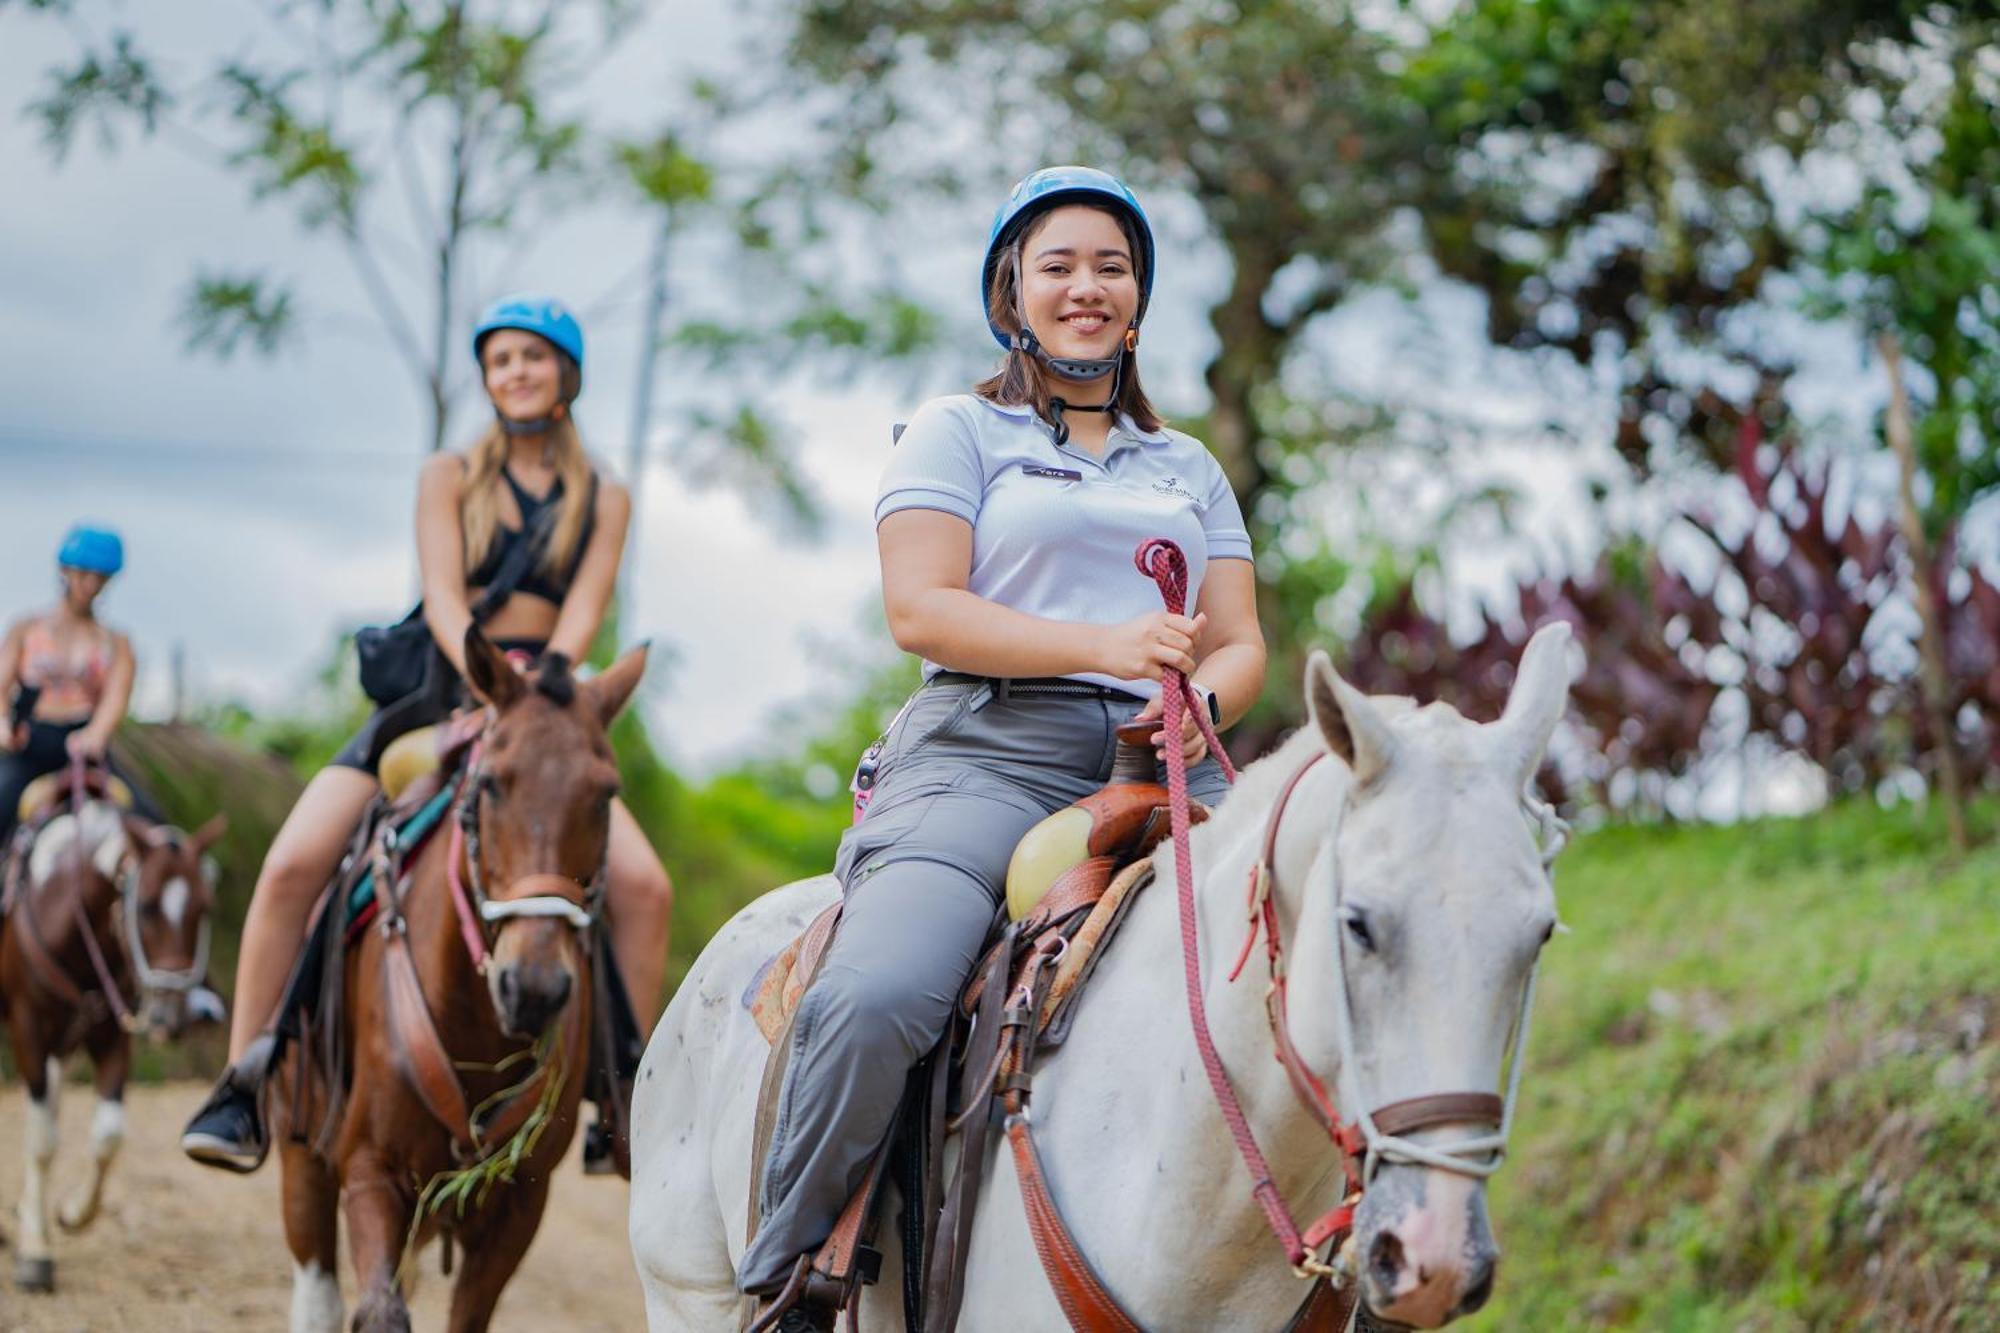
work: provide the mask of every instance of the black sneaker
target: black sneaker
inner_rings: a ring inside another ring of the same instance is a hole
[[[180,1140],[183,1152],[195,1162],[238,1173],[252,1173],[264,1162],[269,1142],[258,1113],[256,1091],[239,1086],[232,1074],[226,1074],[208,1100],[189,1122]]]
[[[613,1136],[610,1129],[601,1119],[585,1127],[582,1150],[582,1169],[586,1176],[601,1176],[618,1174],[618,1165],[614,1156]]]

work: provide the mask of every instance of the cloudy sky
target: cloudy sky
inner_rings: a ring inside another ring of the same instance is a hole
[[[341,628],[400,614],[413,597],[415,570],[409,524],[425,414],[411,378],[386,344],[337,248],[301,232],[281,205],[253,206],[241,182],[176,142],[130,143],[109,154],[87,137],[58,169],[17,107],[75,44],[63,27],[11,8],[0,19],[0,178],[9,181],[0,216],[0,608],[10,615],[47,601],[54,587],[52,552],[70,520],[89,515],[115,524],[128,538],[129,568],[106,599],[106,618],[133,633],[143,664],[140,711],[166,706],[170,650],[183,648],[196,690],[280,707],[301,694]],[[811,545],[784,538],[728,491],[695,489],[663,463],[650,468],[636,546],[632,633],[671,645],[671,668],[655,673],[649,705],[678,757],[708,767],[753,741],[763,714],[811,687],[816,645],[861,640],[875,587],[868,511],[891,420],[909,411],[891,389],[779,385],[776,407],[804,430],[795,447],[826,504],[825,536]],[[537,287],[605,312],[589,326],[589,386],[580,415],[595,450],[625,462],[637,349],[636,291],[622,288],[646,252],[641,221],[607,206],[555,227],[485,293]],[[662,123],[689,71],[728,69],[737,35],[718,29],[713,5],[663,4],[592,81],[588,109],[595,122],[643,132]],[[201,266],[244,266],[299,280],[308,336],[274,362],[242,357],[229,363],[183,354],[173,318],[191,274]],[[138,25],[169,75],[185,75],[255,40],[240,32],[249,3],[176,4],[173,24]],[[671,362],[660,380],[660,420],[672,423],[677,387]],[[464,404],[453,438],[476,428],[476,404]],[[670,423],[656,445],[671,452]]]

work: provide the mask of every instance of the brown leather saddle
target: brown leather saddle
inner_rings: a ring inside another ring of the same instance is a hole
[[[747,1328],[754,1333],[774,1328],[785,1310],[804,1300],[843,1310],[855,1328],[861,1289],[880,1278],[883,1184],[892,1178],[903,1201],[900,1220],[905,1326],[912,1333],[950,1333],[957,1325],[972,1218],[994,1126],[1024,1103],[1032,1084],[1034,1057],[1066,1040],[1081,993],[1136,897],[1152,881],[1151,853],[1170,834],[1167,790],[1154,780],[1153,722],[1120,727],[1118,755],[1109,785],[1035,826],[1017,846],[1008,874],[1008,918],[984,952],[937,1047],[910,1074],[894,1124],[821,1249],[800,1259],[785,1288]],[[789,1026],[838,929],[841,905],[836,901],[767,964],[743,999],[771,1047],[756,1109],[748,1231],[758,1228],[762,1176],[789,1051]],[[1073,1291],[1045,1264],[1073,1327],[1090,1330],[1132,1327],[1094,1312],[1091,1289],[1103,1290],[1072,1246],[1066,1269],[1087,1276]],[[1338,1333],[1347,1323],[1348,1304],[1321,1281],[1287,1325],[1286,1333]],[[1036,1218],[1037,1206],[1052,1209],[1033,1148],[1016,1146],[1017,1172],[1039,1245],[1045,1233],[1069,1241],[1058,1218]],[[952,1134],[960,1138],[957,1172],[947,1181],[942,1148]],[[1197,823],[1208,813],[1197,804],[1191,814]]]

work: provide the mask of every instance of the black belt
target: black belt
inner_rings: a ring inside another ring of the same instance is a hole
[[[939,686],[985,686],[991,688],[997,697],[1076,697],[1119,700],[1137,703],[1145,702],[1138,696],[1125,690],[1065,677],[997,678],[952,671],[941,671],[925,681],[924,688]]]

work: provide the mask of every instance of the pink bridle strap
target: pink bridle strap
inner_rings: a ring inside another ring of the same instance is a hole
[[[447,870],[449,891],[468,954],[477,970],[484,973],[489,961],[485,938],[471,901],[464,870],[466,852],[464,822],[457,818],[452,818]],[[478,752],[476,744],[467,762],[467,772],[476,771]]]

